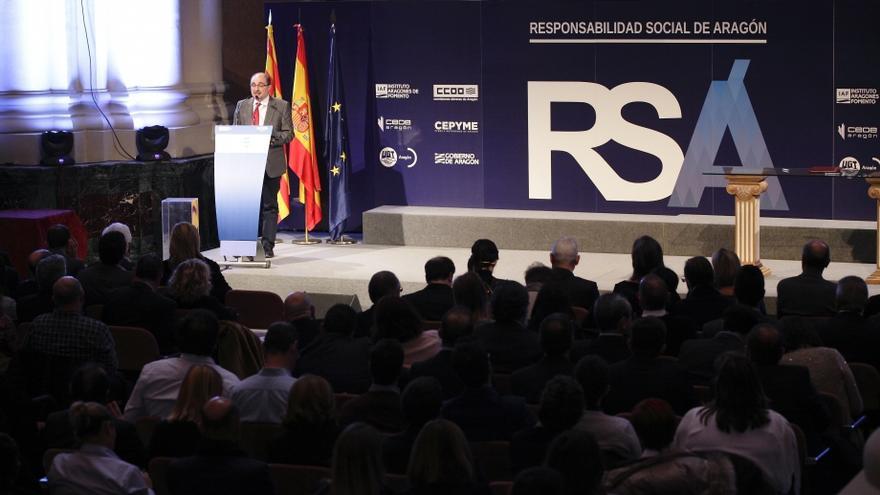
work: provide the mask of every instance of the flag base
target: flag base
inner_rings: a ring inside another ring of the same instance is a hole
[[[345,236],[341,236],[340,239],[336,240],[327,239],[325,242],[332,245],[350,245],[355,244],[358,242],[351,238]]]
[[[319,239],[310,238],[306,237],[308,238],[295,239],[291,241],[292,244],[299,245],[309,245],[320,244],[322,241]]]
[[[255,260],[254,257],[246,256],[239,257],[237,256],[230,260],[224,256],[224,260],[218,263],[218,265],[227,267],[235,266],[270,269],[271,265],[271,261],[267,260]]]

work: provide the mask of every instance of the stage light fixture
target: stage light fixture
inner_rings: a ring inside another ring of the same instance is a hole
[[[73,165],[75,162],[71,155],[74,143],[74,137],[72,133],[68,131],[51,130],[42,133],[40,142],[42,155],[41,162],[42,165]]]
[[[159,125],[148,126],[138,130],[136,134],[136,143],[138,152],[137,161],[161,161],[170,160],[170,155],[165,150],[169,143],[169,132],[167,128]]]

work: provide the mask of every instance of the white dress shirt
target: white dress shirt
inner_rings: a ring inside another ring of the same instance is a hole
[[[266,114],[267,112],[269,96],[268,95],[261,100],[255,102],[254,106],[258,106],[256,105],[259,104],[259,125],[264,125]],[[253,107],[250,112],[253,113]]]
[[[289,392],[291,387],[296,380],[288,370],[279,368],[263,368],[258,373],[247,378],[239,383],[234,389],[232,398],[240,413],[241,422],[281,423],[286,415]]]
[[[57,494],[74,494],[87,493],[97,495],[132,494],[143,495],[153,495],[153,491],[148,486],[139,468],[123,461],[111,450],[99,445],[86,443],[76,452],[58,454],[54,459],[48,474],[50,493]]]

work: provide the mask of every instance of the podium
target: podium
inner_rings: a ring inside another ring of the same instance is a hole
[[[269,268],[271,262],[267,260],[258,236],[258,230],[263,179],[272,130],[272,126],[235,126],[217,125],[215,131],[214,177],[216,214],[221,255],[225,258],[221,265],[236,265]]]

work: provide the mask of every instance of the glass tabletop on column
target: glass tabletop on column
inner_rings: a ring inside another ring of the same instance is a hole
[[[858,178],[880,178],[880,172],[876,165],[862,165],[858,168],[852,167],[821,166],[794,168],[754,168],[742,166],[738,167],[728,167],[724,166],[716,167],[712,170],[703,172],[703,175],[714,176],[749,176],[778,177],[790,176],[795,177],[835,177]]]

